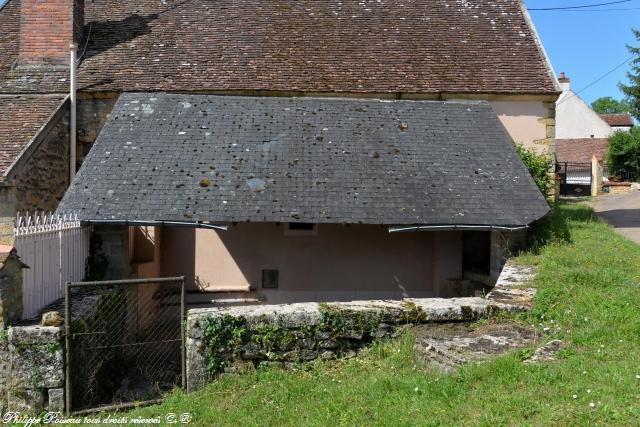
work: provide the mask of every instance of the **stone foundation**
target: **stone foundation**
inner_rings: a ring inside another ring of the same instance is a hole
[[[187,322],[187,391],[197,390],[221,374],[245,371],[262,365],[287,367],[316,359],[330,359],[350,355],[375,340],[393,335],[403,325],[424,323],[470,321],[488,317],[499,312],[517,312],[529,309],[535,289],[518,289],[522,282],[504,279],[499,279],[495,289],[484,298],[476,297],[443,299],[439,298],[361,301],[329,303],[303,303],[283,305],[261,305],[189,310]],[[519,268],[508,263],[507,272],[513,277],[529,278],[530,269],[519,276],[513,272]]]

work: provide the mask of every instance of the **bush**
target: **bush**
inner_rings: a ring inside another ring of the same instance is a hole
[[[518,154],[529,171],[536,184],[544,196],[547,197],[551,192],[554,187],[554,178],[551,172],[549,157],[545,154],[539,154],[533,149],[528,149],[520,144],[516,144],[516,149]]]
[[[607,160],[610,166],[610,174],[617,175],[622,172],[626,172],[637,178],[640,174],[640,127],[634,127],[629,132],[623,131],[619,131],[609,138],[609,146],[607,156]]]

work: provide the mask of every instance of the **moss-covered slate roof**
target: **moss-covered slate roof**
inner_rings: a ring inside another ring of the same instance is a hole
[[[130,93],[121,95],[99,137],[61,203],[59,212],[77,212],[81,219],[92,220],[236,221],[396,224],[525,225],[547,213],[549,207],[516,153],[510,139],[488,102],[391,101],[314,98],[232,97],[155,93]]]

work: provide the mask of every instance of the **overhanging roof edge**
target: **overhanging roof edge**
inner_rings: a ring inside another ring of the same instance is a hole
[[[389,227],[388,229],[389,233],[404,232],[427,231],[453,231],[457,230],[482,231],[510,231],[510,232],[528,229],[529,225],[519,226],[508,226],[486,225],[461,225],[450,224],[446,225],[433,225],[411,226],[403,226]]]
[[[196,228],[211,229],[224,231],[228,231],[228,226],[224,225],[204,223],[198,222],[176,221],[148,220],[105,220],[107,219],[99,220],[86,219],[80,221],[81,224],[96,225],[113,225],[136,226],[166,226],[175,227]]]

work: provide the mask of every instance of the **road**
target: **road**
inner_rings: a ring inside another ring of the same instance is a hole
[[[598,216],[610,224],[621,234],[639,244],[640,244],[640,193],[639,191],[624,194],[599,196],[593,200],[592,204]]]

